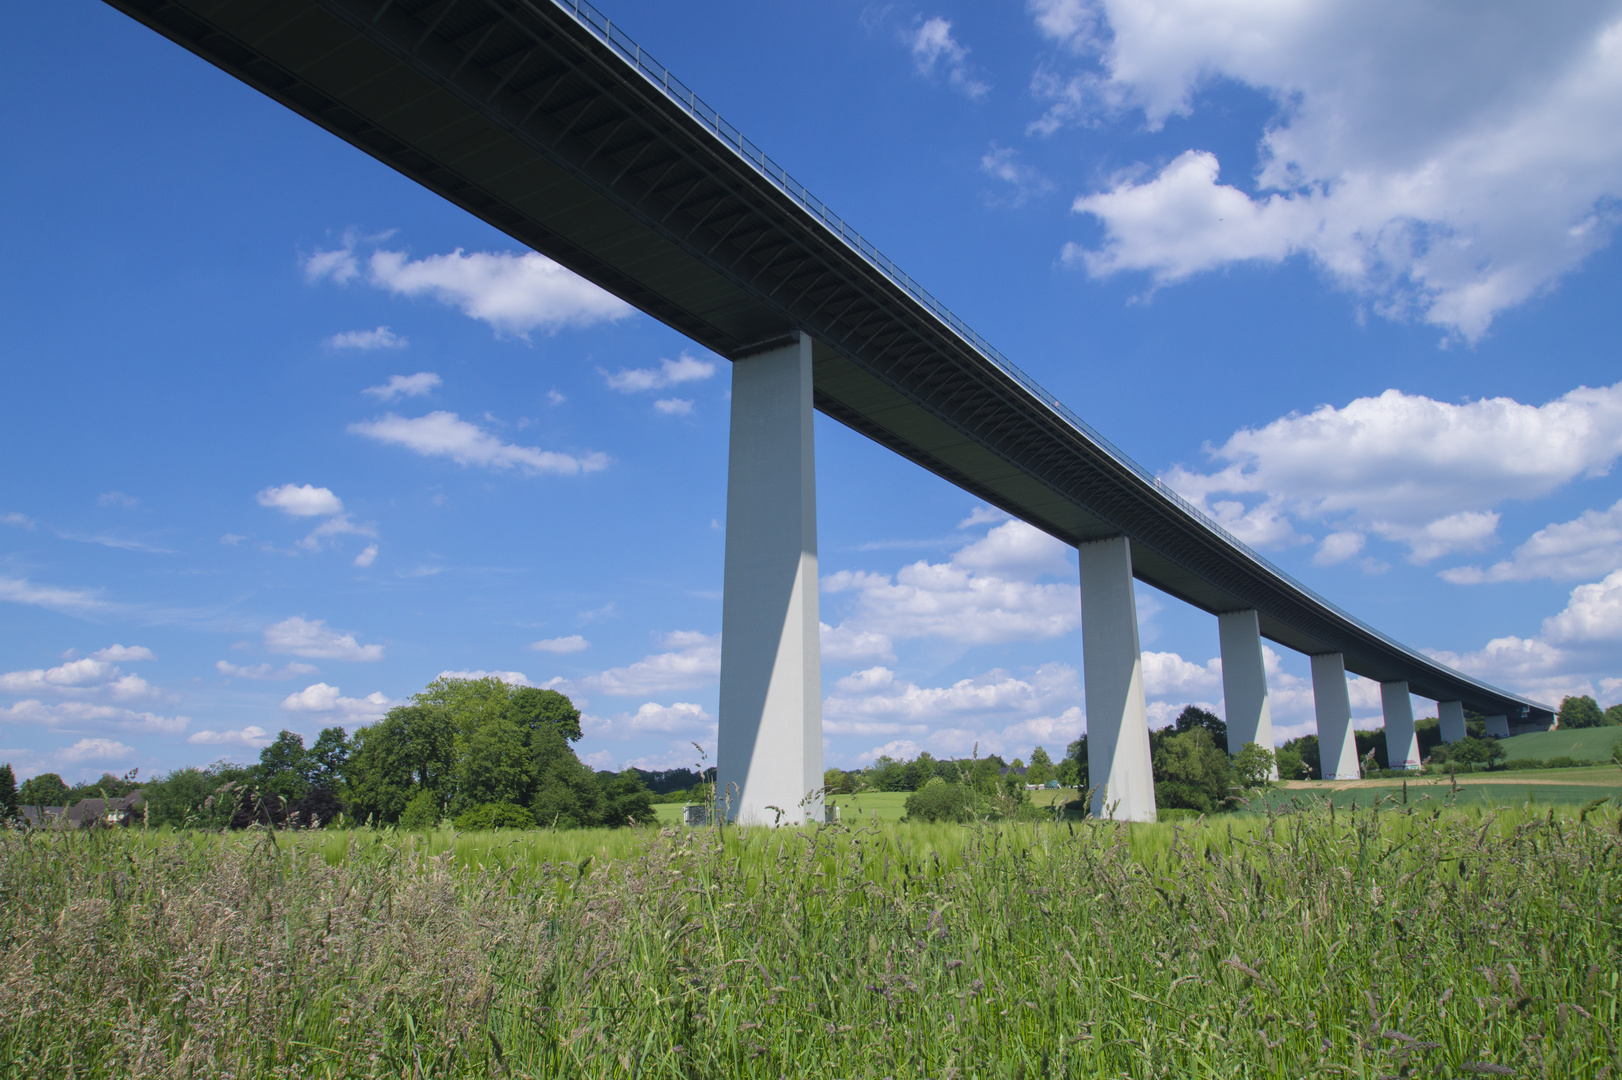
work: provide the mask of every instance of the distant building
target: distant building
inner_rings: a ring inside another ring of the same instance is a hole
[[[120,798],[108,799],[94,798],[81,800],[65,812],[70,827],[81,828],[97,824],[118,825],[130,825],[141,817],[141,810],[146,801],[142,790],[138,789]]]

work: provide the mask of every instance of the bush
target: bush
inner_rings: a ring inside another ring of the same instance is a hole
[[[1243,785],[1251,788],[1267,785],[1275,768],[1275,753],[1255,742],[1246,742],[1240,752],[1233,756],[1233,768]]]
[[[1539,759],[1513,759],[1503,762],[1502,769],[1508,771],[1517,771],[1541,769],[1547,767],[1547,763]]]
[[[1160,738],[1152,738],[1152,763],[1157,807],[1179,808],[1208,813],[1221,808],[1228,798],[1235,779],[1228,755],[1217,747],[1211,732],[1201,725],[1176,735],[1157,734]]]
[[[975,798],[968,787],[961,784],[948,782],[939,777],[934,777],[920,789],[909,796],[904,805],[906,819],[910,821],[946,822],[965,823],[972,817]]]
[[[399,825],[406,829],[433,829],[440,819],[441,808],[438,798],[432,791],[426,788],[422,788],[408,800],[399,818]]]
[[[610,828],[651,823],[655,819],[651,795],[634,769],[627,769],[617,774],[599,774],[598,779],[602,788],[604,801],[601,823]]]
[[[499,802],[482,804],[466,811],[455,818],[454,825],[458,830],[475,831],[502,828],[512,828],[527,829],[536,827],[536,818],[529,810],[512,803]]]

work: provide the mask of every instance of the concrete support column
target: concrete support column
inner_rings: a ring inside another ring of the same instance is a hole
[[[1257,612],[1253,609],[1219,614],[1219,635],[1223,674],[1224,706],[1227,728],[1228,753],[1237,754],[1247,743],[1254,742],[1271,751],[1274,747],[1263,652]],[[1276,767],[1271,776],[1277,778]]]
[[[1125,536],[1081,545],[1078,549],[1079,559],[1090,783],[1095,787],[1091,809],[1093,816],[1147,822],[1157,819],[1150,756],[1146,709],[1129,542]]]
[[[1485,733],[1489,736],[1494,736],[1502,738],[1508,738],[1510,734],[1507,720],[1507,716],[1500,715],[1485,717]]]
[[[1419,767],[1419,757],[1416,733],[1408,682],[1404,680],[1381,683],[1382,705],[1389,767],[1393,769],[1409,769]]]
[[[1449,744],[1457,742],[1466,737],[1467,733],[1462,702],[1456,701],[1438,701],[1440,733],[1442,741]]]
[[[717,757],[717,793],[729,820],[747,824],[821,821],[823,770],[813,428],[812,342],[802,333],[797,342],[733,362]]]
[[[1311,665],[1322,775],[1322,779],[1359,779],[1361,774],[1353,728],[1343,654],[1332,653],[1311,656]]]

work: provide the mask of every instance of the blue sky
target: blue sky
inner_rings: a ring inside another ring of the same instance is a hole
[[[1027,5],[706,4],[623,0],[606,13],[955,311],[1120,446],[1331,600],[1406,642],[1550,704],[1571,691],[1622,701],[1622,389],[1615,316],[1622,263],[1612,239],[1622,188],[1622,3],[1266,5],[1255,0],[1037,0]],[[497,672],[571,693],[588,714],[581,754],[598,767],[686,765],[713,748],[723,540],[728,366],[94,0],[23,5],[0,47],[0,316],[5,327],[0,433],[0,759],[73,778],[250,757],[277,731],[366,723],[443,672]],[[1073,554],[821,416],[817,431],[827,761],[855,766],[879,754],[1058,751],[1084,727]],[[1221,698],[1215,619],[1139,587],[1152,722]],[[1308,662],[1286,652],[1270,668],[1278,737],[1312,730]],[[1377,724],[1377,687],[1354,679],[1357,716]]]

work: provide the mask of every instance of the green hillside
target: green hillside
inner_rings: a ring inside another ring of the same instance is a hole
[[[1530,759],[1545,760],[1560,756],[1604,760],[1610,757],[1612,747],[1622,739],[1622,727],[1607,726],[1596,728],[1588,728],[1529,733],[1500,740],[1510,759]]]

